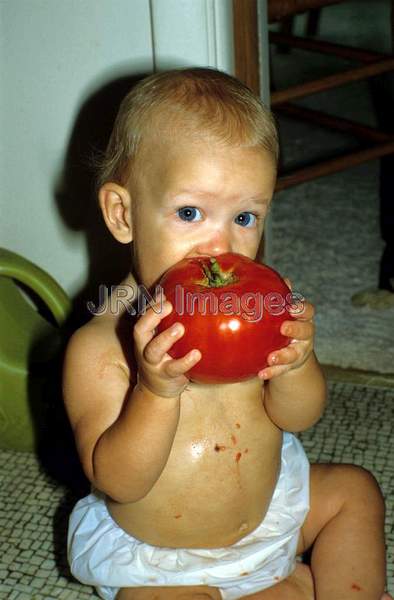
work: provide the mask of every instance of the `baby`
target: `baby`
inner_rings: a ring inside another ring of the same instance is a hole
[[[246,382],[202,385],[188,378],[188,370],[202,358],[198,347],[176,361],[167,352],[185,332],[180,322],[156,336],[157,325],[173,308],[168,301],[158,302],[136,319],[124,303],[121,310],[102,310],[70,339],[64,367],[64,398],[83,468],[92,485],[92,493],[77,503],[70,518],[68,548],[71,571],[79,581],[95,586],[101,598],[124,600],[233,600],[243,598],[254,600],[381,600],[385,587],[384,501],[375,479],[366,470],[349,465],[310,465],[295,433],[311,427],[322,415],[326,400],[326,384],[313,350],[313,306],[305,301],[303,311],[282,324],[281,332],[292,340],[288,347],[270,353],[268,366]],[[271,115],[249,89],[234,78],[214,70],[194,68],[152,75],[135,87],[123,101],[103,163],[99,192],[100,205],[107,228],[120,243],[131,244],[132,274],[114,291],[114,296],[151,288],[167,269],[185,257],[212,256],[232,252],[256,258],[275,185],[278,150],[276,130]],[[310,568],[295,559],[312,547]]]

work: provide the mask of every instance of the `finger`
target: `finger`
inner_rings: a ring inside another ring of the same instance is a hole
[[[141,315],[134,328],[133,333],[135,342],[141,347],[143,347],[154,337],[156,328],[164,317],[171,313],[172,309],[172,304],[166,300],[162,306],[160,302],[155,304],[154,307],[148,309],[145,314]]]
[[[299,355],[297,350],[294,346],[290,345],[280,350],[270,353],[267,359],[269,366],[288,365],[294,362],[298,359]]]
[[[172,346],[184,333],[184,326],[180,323],[177,322],[153,338],[145,347],[143,354],[146,361],[151,365],[155,365],[161,362],[165,355]]]
[[[289,371],[291,366],[287,365],[279,365],[277,366],[271,367],[267,367],[258,373],[258,377],[262,380],[266,381],[283,374]]]
[[[315,313],[315,309],[313,305],[309,302],[304,300],[302,303],[298,301],[294,304],[294,308],[289,307],[289,313],[293,318],[301,320],[310,320],[314,317]]]
[[[280,330],[281,334],[287,337],[294,339],[303,341],[310,340],[314,335],[315,327],[312,321],[298,321],[284,321],[281,326]]]
[[[171,377],[176,377],[180,375],[184,374],[192,368],[200,360],[202,356],[200,351],[196,349],[193,349],[183,357],[179,359],[173,359],[167,362],[165,369],[166,374]]]

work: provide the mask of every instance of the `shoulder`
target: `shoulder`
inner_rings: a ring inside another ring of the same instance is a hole
[[[65,384],[69,380],[83,375],[89,379],[93,377],[103,379],[108,371],[118,372],[119,378],[123,373],[123,379],[128,382],[134,379],[133,349],[132,334],[133,322],[124,314],[122,318],[96,317],[88,323],[74,332],[67,345],[64,364],[64,372]]]
[[[121,344],[116,334],[116,327],[107,319],[97,317],[74,332],[68,343],[66,351],[66,365],[70,361],[82,368],[98,370],[101,363],[121,359]]]
[[[132,355],[132,326],[129,322],[129,342],[119,334],[118,319],[95,318],[76,331],[70,339],[66,350],[63,371],[63,395],[65,405],[80,456],[85,467],[89,462],[95,445],[100,436],[118,419],[129,390],[134,386],[136,378],[131,359],[128,354]],[[85,471],[90,479],[90,471]]]

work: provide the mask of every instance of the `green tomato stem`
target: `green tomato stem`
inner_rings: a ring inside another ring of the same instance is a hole
[[[211,257],[210,260],[210,266],[206,265],[203,265],[203,268],[206,279],[205,285],[208,287],[224,287],[238,281],[238,279],[232,271],[223,271],[215,258]]]

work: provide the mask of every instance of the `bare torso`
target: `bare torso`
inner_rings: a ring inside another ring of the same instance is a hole
[[[133,503],[121,504],[107,498],[109,512],[120,527],[133,536],[152,545],[171,547],[224,547],[234,543],[255,529],[264,518],[274,490],[279,472],[282,440],[282,431],[273,424],[264,410],[264,391],[260,380],[256,378],[245,382],[223,385],[201,385],[191,382],[182,394],[179,423],[167,464],[153,487],[145,497]],[[132,357],[127,350],[130,346],[132,323],[131,318],[124,314],[120,316],[108,315],[94,318],[95,326],[106,329],[106,339],[111,348],[108,360],[115,361],[130,377]]]

